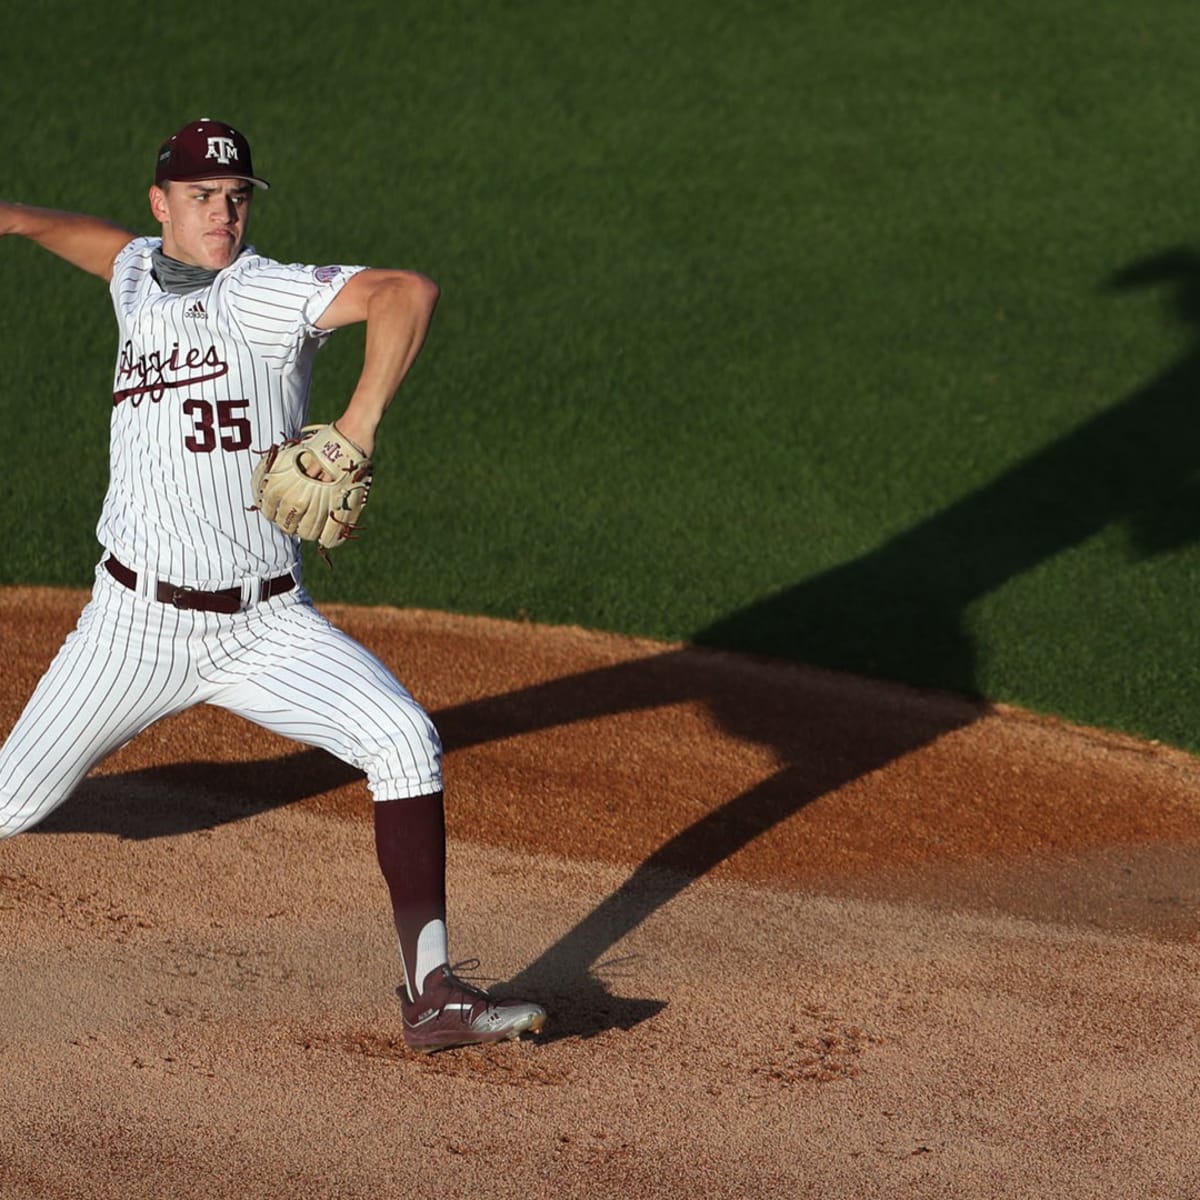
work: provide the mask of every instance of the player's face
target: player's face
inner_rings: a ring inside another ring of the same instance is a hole
[[[165,187],[150,187],[151,210],[163,226],[163,253],[184,263],[219,270],[229,265],[238,255],[245,239],[252,189],[250,182],[234,179],[216,179],[196,182],[171,182]]]

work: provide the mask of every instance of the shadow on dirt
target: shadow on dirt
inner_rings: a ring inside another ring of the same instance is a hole
[[[78,788],[75,795],[29,832],[71,832],[104,833],[131,840],[153,839],[214,828],[329,792],[362,778],[362,774],[324,752],[308,749],[280,757],[241,762],[188,761],[109,775],[92,776]],[[364,814],[369,814],[369,801],[364,793]]]
[[[542,997],[557,1010],[553,1036],[582,1036],[606,1027],[630,1028],[665,1002],[614,997],[598,966],[620,940],[699,877],[819,797],[978,718],[987,707],[961,699],[977,696],[976,649],[964,621],[974,601],[1117,521],[1129,522],[1137,549],[1150,554],[1200,537],[1195,471],[1200,457],[1200,350],[1197,346],[1152,382],[972,493],[869,553],[735,612],[692,635],[695,646],[780,657],[863,676],[896,680],[954,695],[940,698],[915,691],[893,725],[862,737],[861,712],[820,703],[810,712],[782,711],[764,694],[761,705],[746,706],[720,686],[721,674],[699,669],[696,652],[673,652],[479,700],[434,714],[449,750],[584,719],[687,701],[702,701],[729,734],[770,747],[785,765],[773,778],[719,806],[660,846],[618,889],[511,981],[511,987]],[[318,794],[358,776],[322,754],[306,751],[285,758],[246,764],[184,764],[87,782],[87,803],[70,803],[44,822],[43,829],[105,831],[137,839],[208,827]],[[1178,249],[1120,271],[1107,284],[1114,291],[1170,284],[1175,310],[1194,328],[1200,325],[1200,254]],[[149,797],[165,786],[179,798],[169,814]]]

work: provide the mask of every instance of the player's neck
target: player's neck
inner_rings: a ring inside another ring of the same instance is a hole
[[[164,291],[174,294],[185,294],[207,288],[218,274],[218,270],[185,263],[166,255],[161,249],[155,249],[152,253],[152,272],[155,279]]]

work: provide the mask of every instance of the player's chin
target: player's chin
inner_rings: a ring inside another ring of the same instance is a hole
[[[242,246],[240,239],[212,236],[206,241],[205,250],[206,265],[211,268],[221,269],[231,264],[237,258]]]

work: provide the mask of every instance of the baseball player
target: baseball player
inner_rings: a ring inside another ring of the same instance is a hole
[[[214,704],[300,742],[322,748],[364,772],[372,794],[377,857],[390,893],[404,979],[400,995],[405,1042],[417,1051],[512,1039],[541,1028],[547,1015],[537,1004],[496,998],[458,978],[449,965],[445,904],[445,835],[440,741],[427,714],[381,661],[318,614],[302,585],[298,539],[282,516],[269,520],[251,481],[266,446],[303,436],[315,353],[335,329],[366,321],[362,374],[342,414],[321,434],[327,454],[304,467],[306,476],[325,482],[342,454],[369,463],[380,420],[421,349],[438,299],[438,287],[417,272],[342,265],[284,265],[244,244],[252,199],[267,183],[255,174],[246,136],[225,123],[206,118],[184,126],[161,146],[148,199],[162,237],[142,237],[90,216],[0,202],[0,233],[26,237],[80,269],[108,281],[118,326],[110,441],[111,476],[96,532],[102,547],[91,599],[0,750],[0,838],[27,830],[63,802],[94,765],[156,720],[199,703]]]

